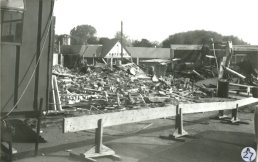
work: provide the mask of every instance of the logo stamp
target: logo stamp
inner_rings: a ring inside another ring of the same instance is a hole
[[[247,162],[252,162],[256,157],[256,151],[251,147],[246,147],[242,149],[241,154],[242,159]]]

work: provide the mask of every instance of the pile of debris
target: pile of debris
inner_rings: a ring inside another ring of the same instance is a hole
[[[86,67],[88,68],[84,73],[68,69],[59,65],[53,67],[53,74],[57,76],[57,79],[61,102],[63,108],[67,107],[79,107],[85,109],[96,110],[100,112],[142,108],[143,107],[157,107],[164,106],[167,104],[171,104],[175,105],[181,102],[188,102],[186,103],[198,102],[199,98],[207,97],[207,94],[199,90],[200,89],[193,84],[189,78],[173,78],[172,76],[160,78],[157,78],[155,74],[149,75],[143,72],[138,66],[133,63],[123,64],[124,65],[114,66],[112,69],[106,65]]]

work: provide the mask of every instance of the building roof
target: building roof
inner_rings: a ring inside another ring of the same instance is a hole
[[[119,40],[115,38],[116,39],[107,40],[103,42],[103,45],[63,45],[61,48],[61,53],[65,55],[78,55],[78,54],[84,57],[103,57],[103,59],[116,44]],[[130,55],[129,51],[125,48],[124,48],[127,52]]]
[[[63,45],[61,49],[61,53],[65,55],[74,55],[78,54],[84,57],[99,57],[101,56],[102,46],[103,45]]]
[[[115,38],[116,39],[106,40],[103,42],[103,46],[101,54],[101,57],[105,57],[107,54],[114,46],[119,40]]]
[[[141,47],[126,47],[126,48],[129,52],[133,58],[139,57],[140,58],[158,58],[162,59],[166,58],[170,58],[170,48],[157,48]]]

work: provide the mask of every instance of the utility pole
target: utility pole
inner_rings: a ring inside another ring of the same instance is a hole
[[[122,64],[123,56],[123,21],[121,21],[121,41],[120,39],[121,43],[121,62]]]

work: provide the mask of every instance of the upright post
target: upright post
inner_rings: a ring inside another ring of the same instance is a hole
[[[54,33],[55,17],[52,16],[50,29],[49,32],[49,40],[48,49],[48,53],[47,58],[48,56],[48,62],[47,71],[48,73],[47,78],[47,82],[46,97],[47,101],[46,102],[46,108],[47,112],[49,109],[50,97],[51,92],[51,88],[53,88],[52,85],[52,74],[51,76],[52,72],[53,58],[53,43]],[[53,3],[54,3],[52,0],[51,7],[52,9],[53,7]]]
[[[103,128],[102,119],[99,119],[98,122],[98,128],[96,128],[95,141],[95,145],[96,145],[95,149],[96,153],[101,153],[101,148],[103,144]]]
[[[219,83],[223,83],[220,81],[225,78],[224,74],[224,70],[223,66],[225,67],[229,67],[231,58],[233,53],[232,47],[233,49],[232,42],[228,41],[227,43],[226,50],[226,55],[223,59],[220,65],[220,70],[218,76],[217,94],[217,96],[221,97],[223,97],[224,97],[223,95],[221,96],[220,95],[219,93],[222,92],[219,90],[225,91],[222,89],[224,88],[220,86],[221,84]],[[224,110],[220,110],[218,116],[219,119],[226,118],[228,117],[225,115],[224,114]],[[225,98],[226,97],[228,96],[225,96]],[[226,93],[228,93],[227,91]]]
[[[232,123],[236,123],[240,121],[238,117],[238,104],[236,104],[236,108],[234,109],[232,109],[232,117],[231,121]]]
[[[116,152],[104,145],[103,144],[103,124],[102,119],[99,119],[97,124],[97,128],[95,130],[95,146],[91,148],[91,149],[84,153],[77,154],[72,152],[70,152],[70,156],[81,159],[82,160],[86,160],[90,162],[96,162],[96,160],[92,158],[103,157],[109,157],[114,160],[121,160],[121,158],[117,155],[114,153]]]
[[[188,135],[188,132],[185,131],[183,127],[183,116],[182,109],[178,107],[180,106],[178,105],[177,104],[176,111],[176,117],[175,126],[175,130],[172,136],[174,139],[182,137]]]
[[[41,98],[40,101],[40,105],[38,110],[38,114],[37,129],[37,134],[35,146],[35,156],[39,155],[38,154],[38,152],[39,138],[40,134],[41,122],[42,109],[43,103],[43,98]]]
[[[43,4],[42,0],[39,0],[39,4],[38,8],[39,6],[38,15],[38,24],[37,39],[36,62],[36,67],[35,78],[34,95],[34,108],[37,109],[38,107],[38,92],[39,78],[40,62],[41,46],[41,41],[42,19],[42,8]]]
[[[16,47],[16,57],[15,72],[15,79],[14,94],[14,105],[16,105],[15,108],[16,110],[17,106],[16,104],[18,100],[18,96],[19,82],[19,74],[20,58],[20,47],[18,44]]]
[[[121,21],[121,63],[123,59],[123,21]]]
[[[171,66],[171,71],[173,76],[174,74],[174,61],[173,63],[174,55],[174,49],[172,49],[172,45],[171,44],[170,54]]]
[[[111,70],[113,70],[113,57],[112,55],[111,60],[110,65],[111,63],[110,67],[111,65]]]

